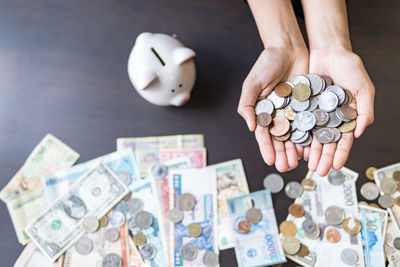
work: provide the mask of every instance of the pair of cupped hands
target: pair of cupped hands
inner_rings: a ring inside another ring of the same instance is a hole
[[[250,131],[254,131],[261,154],[266,164],[271,166],[275,164],[277,171],[285,172],[298,166],[299,159],[304,158],[308,163],[308,168],[321,176],[327,175],[330,169],[339,169],[343,167],[348,158],[354,139],[360,137],[367,126],[374,122],[374,100],[375,90],[360,57],[348,49],[314,49],[309,51],[302,49],[288,49],[277,47],[271,47],[264,50],[257,60],[244,82],[238,108],[238,112],[245,120]],[[354,131],[342,134],[341,139],[336,143],[320,144],[315,137],[310,145],[305,147],[295,144],[289,140],[284,142],[277,141],[271,137],[268,127],[261,127],[256,124],[256,117],[254,109],[257,100],[266,97],[278,83],[289,80],[297,75],[304,75],[308,73],[315,73],[319,75],[327,75],[338,85],[351,91],[354,97],[352,105],[356,107],[358,114]]]

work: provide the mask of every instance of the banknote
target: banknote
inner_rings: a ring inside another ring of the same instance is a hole
[[[204,266],[202,259],[206,251],[212,251],[218,254],[217,230],[216,174],[214,169],[202,168],[204,169],[171,170],[169,178],[170,198],[170,208],[178,208],[178,200],[181,195],[185,193],[191,194],[195,199],[195,207],[189,211],[183,211],[184,215],[182,221],[175,224],[170,221],[170,236],[169,238],[171,251],[170,252],[171,266],[186,266],[191,267],[200,266]],[[195,259],[191,261],[187,261],[183,259],[180,252],[182,247],[189,243],[197,247],[198,253]],[[192,223],[198,223],[202,229],[200,236],[194,238],[189,235],[188,226]]]
[[[24,248],[24,249],[18,258],[14,265],[14,267],[61,267],[63,262],[63,256],[59,258],[56,262],[52,262],[36,247],[35,243],[31,242]]]
[[[140,179],[139,172],[133,152],[131,149],[126,149],[115,152],[93,159],[89,161],[58,172],[45,175],[42,176],[42,181],[47,203],[51,204],[62,195],[67,192],[74,182],[84,173],[102,163],[106,164],[130,189],[134,182]]]
[[[232,160],[209,166],[206,168],[211,168],[215,170],[217,182],[217,194],[218,216],[218,241],[220,250],[231,248],[234,246],[234,240],[232,234],[232,230],[226,225],[230,225],[230,218],[227,205],[227,199],[249,194],[249,190],[244,170],[243,164],[241,159]]]
[[[197,134],[191,135],[181,135],[159,136],[149,137],[127,138],[117,138],[117,150],[129,148],[133,149],[138,165],[140,173],[142,178],[148,177],[149,170],[151,166],[155,163],[159,161],[159,153],[161,149],[172,148],[193,148],[204,147],[204,139],[203,135]]]
[[[227,204],[230,218],[231,226],[233,229],[233,236],[235,244],[235,252],[237,261],[239,267],[262,266],[278,264],[286,262],[286,260],[279,237],[277,224],[273,207],[270,190],[262,190],[227,200]],[[262,213],[262,220],[256,224],[251,224],[250,231],[246,234],[240,233],[237,229],[240,221],[246,220],[245,213],[250,208],[258,208]]]
[[[365,260],[365,267],[385,267],[384,243],[385,239],[385,234],[387,223],[388,212],[386,210],[374,208],[369,206],[365,206],[359,205],[359,219],[361,223],[361,235],[363,243],[364,256]]]
[[[146,263],[144,263],[139,252],[132,239],[133,238],[128,238],[128,246],[129,252],[128,257],[129,263],[129,267],[150,267],[150,265]]]
[[[159,160],[160,162],[164,162],[175,158],[179,158],[184,156],[188,156],[189,157],[191,162],[191,166],[194,168],[202,168],[206,166],[206,150],[203,146],[198,148],[181,148],[165,149],[161,149],[159,155]]]
[[[30,237],[47,257],[54,261],[78,240],[82,236],[83,232],[82,222],[86,216],[95,216],[100,219],[104,215],[129,192],[128,188],[124,185],[114,173],[105,164],[100,164],[95,168],[87,172],[73,184],[69,191],[60,198],[25,229],[26,234]]]
[[[400,250],[398,250],[394,247],[393,243],[395,238],[400,236],[400,232],[397,227],[393,221],[393,220],[388,219],[388,223],[387,224],[385,241],[384,248],[388,262],[389,262],[389,266],[396,267],[400,267]]]
[[[11,198],[33,189],[42,188],[40,176],[43,174],[49,173],[72,166],[79,157],[79,154],[51,134],[47,134],[33,150],[24,164],[18,172],[14,176],[8,184],[4,187],[0,193],[0,197],[4,202],[8,202]]]

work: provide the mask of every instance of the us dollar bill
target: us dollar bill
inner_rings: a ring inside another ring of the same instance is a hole
[[[103,216],[130,191],[128,189],[113,172],[104,164],[100,164],[94,169],[89,171],[76,181],[67,193],[60,198],[51,206],[38,218],[25,229],[26,234],[34,241],[38,248],[50,259],[54,261],[76,242],[82,236],[84,232],[82,225],[83,221],[86,216],[95,216],[99,219]]]

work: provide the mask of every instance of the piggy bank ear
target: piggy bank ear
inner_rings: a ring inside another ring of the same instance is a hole
[[[136,85],[138,90],[146,90],[151,83],[157,79],[157,76],[155,72],[150,70],[145,70],[138,75],[137,76],[136,81]]]
[[[140,34],[139,34],[136,40],[136,44],[138,44],[147,43],[150,38],[152,35],[153,34],[148,32],[144,32]]]
[[[177,47],[173,52],[173,58],[175,63],[179,65],[195,57],[196,56],[195,52],[191,49],[186,47]]]

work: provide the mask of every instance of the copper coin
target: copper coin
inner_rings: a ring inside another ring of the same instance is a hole
[[[282,235],[287,236],[295,236],[297,232],[297,228],[295,224],[291,221],[284,221],[279,225],[279,229],[282,234]]]
[[[315,181],[313,179],[309,178],[304,178],[301,183],[302,186],[305,191],[313,191],[315,189],[316,185]]]
[[[302,257],[304,257],[308,255],[309,254],[309,250],[307,246],[303,244],[301,244],[300,250],[297,254],[297,256]]]
[[[357,234],[359,233],[361,229],[361,225],[359,220],[355,218],[351,217],[344,219],[342,226],[343,228],[348,234],[353,235]]]
[[[353,99],[353,94],[347,89],[343,89],[346,94],[348,97],[348,103],[351,103]]]
[[[326,233],[326,237],[328,241],[332,243],[336,243],[340,240],[341,236],[340,232],[336,229],[332,228],[333,229],[329,229]]]
[[[260,125],[261,127],[265,127],[269,126],[272,121],[272,119],[271,115],[265,112],[261,112],[263,113],[258,114],[256,118],[257,120],[257,125]]]
[[[353,108],[348,105],[345,105],[340,107],[340,110],[345,118],[349,120],[353,120],[357,118],[357,110]]]
[[[398,170],[399,171],[394,171],[392,175],[392,177],[395,181],[399,182],[400,180],[400,171]]]
[[[370,203],[367,205],[375,208],[381,209],[381,208],[378,204],[374,203]]]
[[[304,212],[304,210],[303,206],[299,204],[294,203],[290,205],[288,210],[290,214],[294,217],[298,218],[302,216],[303,216]]]
[[[284,142],[288,140],[291,134],[291,133],[289,130],[285,135],[281,136],[273,136],[273,138],[277,141]]]
[[[292,89],[291,85],[285,82],[282,82],[278,84],[274,89],[275,94],[281,97],[286,97],[290,95],[292,91]]]
[[[368,169],[367,167],[366,173],[365,171],[366,177],[370,180],[374,180],[373,172],[377,169],[374,167],[369,167]]]
[[[238,224],[238,231],[243,234],[245,234],[249,232],[251,227],[249,223],[245,221],[240,221]]]
[[[273,120],[272,125],[270,129],[270,133],[275,136],[282,136],[286,134],[289,130],[290,128],[290,124],[288,120],[284,117],[275,117]]]

